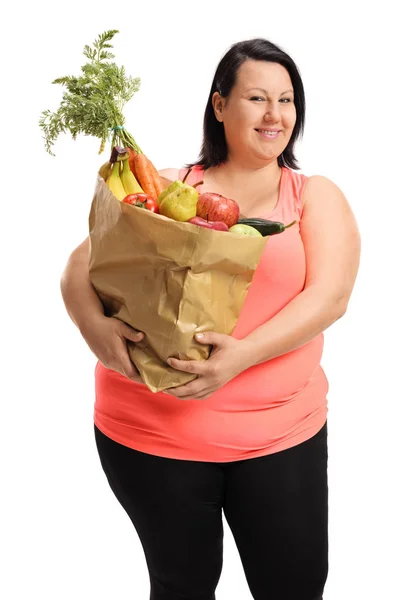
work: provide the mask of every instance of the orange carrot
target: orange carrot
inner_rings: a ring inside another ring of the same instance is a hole
[[[138,154],[136,151],[129,147],[126,148],[129,154],[129,165],[132,172],[138,181],[145,193],[147,193],[155,198],[157,198],[164,188],[162,180],[158,172],[149,158],[143,153]]]
[[[129,155],[129,160],[128,158],[130,170],[131,170],[133,174],[137,179],[135,168],[134,159],[137,153],[131,148],[130,147],[126,147],[126,149]]]
[[[145,193],[151,196],[156,199],[158,196],[156,189],[153,182],[153,174],[149,166],[149,161],[144,154],[136,154],[134,157],[134,166],[136,173],[136,177],[138,180],[140,185]]]
[[[151,161],[148,158],[148,167],[150,171],[152,174],[153,184],[157,195],[156,197],[163,191],[164,187],[162,183],[161,178],[157,170]]]

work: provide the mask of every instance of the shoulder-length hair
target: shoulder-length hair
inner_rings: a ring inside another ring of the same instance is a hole
[[[276,45],[266,39],[256,38],[233,44],[221,60],[215,73],[205,111],[203,125],[203,141],[198,161],[185,165],[189,167],[200,165],[205,169],[226,162],[228,152],[223,124],[216,119],[212,102],[213,93],[217,92],[224,98],[228,97],[236,81],[238,69],[248,59],[278,63],[286,69],[290,76],[294,92],[294,102],[296,110],[296,123],[289,142],[282,154],[278,158],[278,163],[280,167],[284,166],[298,170],[299,168],[294,152],[294,146],[297,139],[303,135],[305,119],[305,97],[303,84],[298,68],[290,56]]]

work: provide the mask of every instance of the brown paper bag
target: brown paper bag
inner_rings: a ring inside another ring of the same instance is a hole
[[[129,354],[146,385],[154,392],[184,384],[194,379],[196,375],[174,370],[165,362],[171,356],[181,359],[203,360],[208,358],[211,348],[197,343],[194,338],[194,333],[212,331],[230,335],[234,328],[256,268],[268,238],[240,236],[236,234],[207,229],[186,223],[177,222],[161,215],[120,202],[112,194],[102,178],[98,176],[89,218],[90,240],[90,256],[89,269],[90,279],[102,301],[107,315],[115,317],[146,334],[144,340],[136,345],[128,342]]]

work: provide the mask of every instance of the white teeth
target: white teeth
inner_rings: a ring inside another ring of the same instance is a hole
[[[259,131],[264,134],[273,136],[278,134],[280,132],[276,131],[260,130]]]

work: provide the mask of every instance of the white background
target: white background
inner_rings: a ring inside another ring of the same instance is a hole
[[[42,109],[57,109],[63,89],[50,83],[55,77],[79,73],[83,47],[108,28],[121,30],[114,40],[116,63],[125,65],[128,73],[143,79],[140,91],[125,108],[127,127],[158,168],[177,167],[198,157],[204,108],[216,66],[230,44],[258,35],[277,43],[293,57],[303,77],[307,101],[306,133],[296,151],[304,174],[327,175],[344,191],[355,213],[362,236],[362,258],[358,279],[347,314],[327,331],[323,363],[329,382],[330,571],[324,600],[357,600],[399,598],[399,447],[398,442],[399,400],[399,225],[398,148],[399,132],[398,35],[391,1],[381,1],[375,6],[367,2],[244,2],[236,10],[227,2],[189,2],[97,2],[17,2],[2,13],[2,172],[1,413],[1,519],[2,573],[0,596],[6,600],[66,600],[147,599],[149,591],[148,576],[140,544],[128,518],[114,498],[101,469],[95,447],[92,426],[95,359],[66,314],[59,290],[59,279],[70,251],[87,236],[87,221],[97,168],[107,159],[97,155],[98,140],[61,136],[55,147],[56,158],[46,155],[38,124]],[[225,562],[217,593],[218,600],[251,599],[230,530],[225,526]]]

